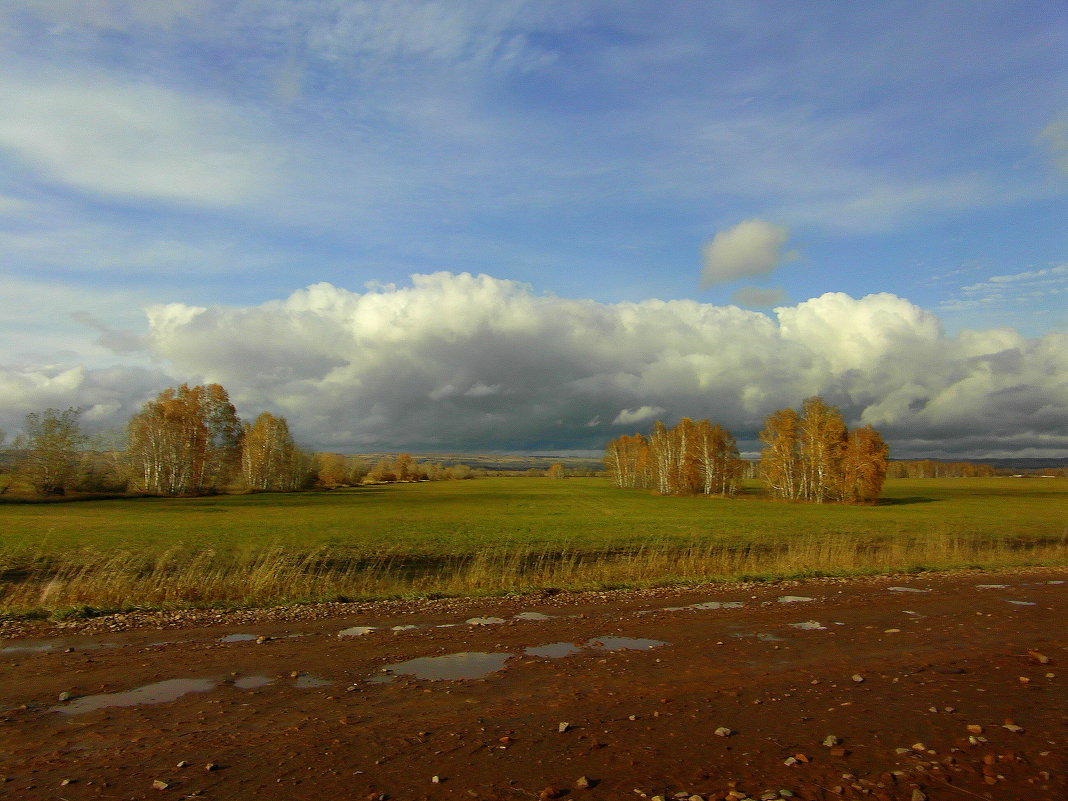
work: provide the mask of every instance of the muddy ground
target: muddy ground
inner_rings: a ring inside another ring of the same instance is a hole
[[[0,796],[21,799],[488,799],[773,798],[1041,801],[1068,799],[1068,568],[1008,572],[941,574],[500,599],[303,607],[263,612],[152,614],[34,627],[5,626],[0,650]]]

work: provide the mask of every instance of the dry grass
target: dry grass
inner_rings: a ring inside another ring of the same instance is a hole
[[[305,553],[275,547],[234,555],[175,547],[155,555],[84,551],[59,558],[37,558],[36,568],[6,585],[0,600],[0,611],[17,615],[40,613],[79,614],[132,608],[222,605],[266,606],[285,602],[429,596],[469,596],[531,591],[545,588],[592,589],[722,580],[767,579],[813,575],[846,575],[978,567],[990,568],[1068,563],[1068,534],[1056,539],[1024,542],[961,537],[867,540],[837,536],[811,536],[784,544],[736,546],[711,543],[656,543],[617,553],[564,550],[531,551],[523,548],[417,560],[399,553],[356,559],[340,559],[324,546]]]

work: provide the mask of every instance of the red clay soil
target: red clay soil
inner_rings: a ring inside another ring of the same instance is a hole
[[[0,797],[23,799],[525,799],[744,798],[1062,801],[1068,797],[1068,582],[1068,568],[1007,572],[941,574],[500,599],[293,608],[283,611],[136,616],[92,621],[70,628],[43,627],[0,644]],[[503,668],[476,679],[419,679],[386,666],[462,652],[498,654]],[[552,658],[526,648],[572,642],[571,655]],[[741,602],[742,607],[684,608],[708,601]],[[138,703],[137,688],[174,699]],[[355,625],[375,628],[359,636],[337,636]],[[523,612],[542,612],[548,619],[516,619]],[[505,622],[466,623],[476,615]],[[222,642],[237,633],[261,638]]]

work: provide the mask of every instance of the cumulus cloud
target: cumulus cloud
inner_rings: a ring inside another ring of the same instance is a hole
[[[789,237],[789,228],[757,219],[749,219],[718,233],[703,248],[704,264],[701,283],[706,286],[732,281],[744,277],[769,274],[783,262],[796,258],[796,251],[784,253],[783,248]]]
[[[779,287],[769,288],[749,287],[743,287],[734,292],[731,300],[739,305],[762,308],[785,304],[788,300],[787,292]]]
[[[899,455],[992,455],[1009,452],[1056,455],[1068,448],[1063,422],[1068,416],[1068,334],[1026,339],[1010,328],[946,335],[937,316],[889,293],[856,298],[834,292],[767,314],[682,300],[608,304],[535,294],[527,285],[481,275],[439,273],[413,276],[411,286],[385,286],[358,293],[321,282],[259,306],[231,308],[167,304],[149,308],[147,347],[169,372],[36,369],[0,370],[0,410],[89,405],[102,422],[120,422],[147,396],[182,379],[224,383],[246,417],[265,409],[288,416],[299,440],[309,447],[337,450],[534,450],[600,448],[625,425],[646,428],[654,419],[711,418],[733,430],[744,450],[757,450],[756,436],[767,414],[818,393],[839,406],[852,425],[871,423],[882,431]],[[14,431],[19,421],[0,418],[0,426]]]
[[[663,407],[645,405],[633,410],[629,409],[622,409],[612,422],[613,425],[631,425],[652,420],[666,411]]]

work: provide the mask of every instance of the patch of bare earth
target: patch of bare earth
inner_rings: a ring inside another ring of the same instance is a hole
[[[1068,665],[1068,568],[991,573],[965,573],[520,598],[303,607],[257,612],[148,613],[63,626],[6,627],[0,649],[0,797],[27,799],[473,799],[765,798],[1044,801],[1068,798],[1068,698],[1063,675]],[[419,675],[480,673],[475,679],[430,679]]]

